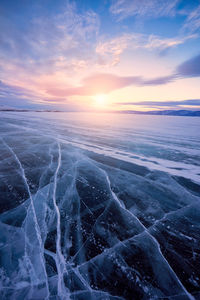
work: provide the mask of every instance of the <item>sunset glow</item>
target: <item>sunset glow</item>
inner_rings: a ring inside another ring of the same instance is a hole
[[[106,106],[106,95],[102,94],[97,94],[99,95],[94,96],[95,105],[100,108],[102,108]]]
[[[167,109],[182,109],[182,105],[175,105],[174,101],[194,100],[185,108],[190,109],[199,109],[200,61],[199,47],[200,41],[199,31],[200,27],[200,1],[164,1],[151,0],[144,4],[136,0],[132,1],[126,0],[107,1],[105,5],[100,1],[71,1],[67,0],[51,1],[14,1],[10,0],[0,2],[0,8],[3,13],[1,24],[0,66],[2,77],[0,85],[2,107],[37,109],[54,109],[72,111],[89,110],[98,108],[113,110],[121,110],[134,109],[138,110]],[[159,106],[149,104],[153,101],[160,101]]]

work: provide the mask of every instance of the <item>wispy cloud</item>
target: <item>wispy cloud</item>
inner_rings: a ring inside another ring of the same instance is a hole
[[[154,51],[159,53],[163,53],[167,50],[174,48],[188,41],[188,40],[197,38],[199,36],[196,34],[192,34],[184,36],[179,36],[172,38],[163,38],[152,34],[150,35],[135,33],[130,34],[124,34],[120,36],[104,41],[99,42],[96,47],[97,61],[97,65],[104,66],[109,66],[109,67],[117,65],[120,61],[120,57],[126,49],[131,51],[138,49],[144,49],[148,51]]]
[[[136,21],[142,22],[151,18],[172,17],[178,16],[182,16],[185,20],[181,23],[179,23],[180,27],[179,30],[183,33],[187,32],[194,33],[198,33],[200,28],[200,5],[199,1],[193,1],[171,0],[147,0],[149,1],[143,0],[113,0],[110,9],[110,13],[115,17],[117,21],[123,21],[127,18],[134,17]]]
[[[84,11],[84,13],[78,12],[75,2],[67,1],[57,13],[53,14],[49,17],[49,11],[42,15],[38,14],[30,14],[30,20],[22,26],[24,21],[24,14],[22,17],[22,21],[18,22],[16,27],[10,19],[3,16],[0,21],[0,39],[1,43],[0,52],[0,70],[3,75],[4,83],[7,83],[8,87],[13,91],[12,86],[23,90],[21,97],[24,95],[30,99],[30,94],[34,94],[36,103],[38,98],[45,101],[48,99],[52,101],[51,96],[45,92],[46,88],[52,84],[58,87],[61,85],[68,86],[73,75],[87,68],[91,65],[91,54],[95,53],[95,46],[100,24],[99,16],[93,10]]]
[[[143,0],[114,0],[113,2],[112,0],[112,4],[110,7],[110,12],[114,15],[116,16],[119,21],[123,20],[128,17],[132,16],[141,17],[156,17],[169,16],[173,16],[176,14],[176,10],[177,4],[181,1],[177,0],[147,0],[149,1]]]
[[[8,101],[10,97],[19,97],[24,98],[22,97],[31,98],[35,97],[35,92],[34,95],[31,91],[24,88],[20,88],[19,86],[15,86],[6,84],[1,81],[0,82],[0,98],[7,97]]]
[[[77,62],[87,61],[88,55],[91,51],[92,46],[98,32],[100,23],[98,15],[92,11],[88,11],[83,14],[78,13],[75,4],[69,1],[67,3],[63,8],[62,13],[56,14],[49,18],[45,15],[31,18],[26,30],[21,30],[15,27],[9,19],[2,20],[0,24],[1,55],[2,61],[6,62],[9,56],[9,62],[19,68],[23,68],[24,72],[30,72],[33,74],[51,73],[57,70],[69,68],[73,71],[73,66],[77,69]],[[10,72],[6,63],[3,64],[5,75]]]
[[[41,98],[37,98],[37,95],[29,90],[15,86],[6,84],[1,81],[0,82],[0,106],[24,108],[24,107],[28,107],[30,108],[36,105],[35,104],[35,103],[39,104],[41,102]]]
[[[186,19],[185,23],[183,27],[183,29],[186,29],[190,31],[191,32],[199,32],[200,28],[200,5],[194,9],[190,12],[189,13]]]
[[[53,96],[44,95],[38,92],[33,91],[17,86],[6,84],[4,82],[0,81],[0,108],[7,109],[7,108],[30,109],[58,109],[59,107],[62,109],[73,111],[80,110],[80,108],[79,104],[67,100],[66,98]]]
[[[179,45],[183,44],[188,40],[197,38],[199,36],[196,34],[189,34],[191,35],[183,36],[179,36],[172,38],[161,38],[157,36],[153,35],[148,36],[146,42],[143,42],[144,48],[152,50],[157,49],[160,51],[163,51],[172,48],[176,47]]]
[[[104,42],[99,42],[96,47],[96,54],[99,56],[97,57],[99,65],[104,65],[106,64],[112,66],[113,66],[119,63],[120,59],[120,56],[127,47],[130,46],[130,42],[132,41],[133,37],[133,36],[129,34],[126,34],[119,37],[114,38]]]

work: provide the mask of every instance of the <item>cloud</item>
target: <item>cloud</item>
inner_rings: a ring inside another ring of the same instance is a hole
[[[126,49],[131,50],[141,49],[145,49],[149,51],[159,51],[157,52],[162,53],[165,51],[183,44],[188,40],[193,39],[199,36],[196,34],[190,34],[190,35],[171,38],[162,38],[158,36],[154,35],[150,35],[135,33],[130,34],[126,34],[104,41],[100,41],[97,45],[95,50],[97,55],[97,63],[101,66],[105,66],[109,67],[117,65],[120,61],[120,57]]]
[[[24,88],[4,83],[4,82],[0,81],[0,108],[3,109],[11,108],[24,109],[62,109],[70,111],[75,111],[80,110],[80,105],[77,104],[67,100],[65,97],[65,99],[57,97],[48,97],[48,95],[36,94],[36,93]]]
[[[92,95],[105,93],[109,93],[115,90],[134,85],[139,86],[150,86],[166,84],[174,80],[175,76],[173,75],[151,79],[146,79],[142,77],[136,76],[118,76],[113,74],[103,73],[98,73],[100,74],[95,74],[86,78],[82,81],[82,85],[76,87],[63,89],[49,88],[46,93],[60,97],[64,97],[68,96],[79,95],[85,96],[86,95]]]
[[[122,88],[132,84],[139,84],[141,80],[140,77],[122,77],[111,74],[103,73],[99,73],[101,74],[95,74],[86,78],[82,81],[82,85],[76,87],[64,89],[58,89],[52,88],[47,90],[47,93],[57,96],[65,97],[67,96],[80,95],[84,96],[85,95],[92,95],[101,93],[109,93],[114,90]]]
[[[118,76],[113,74],[105,73],[94,74],[82,80],[81,85],[64,89],[53,88],[49,88],[46,92],[50,94],[50,95],[54,95],[59,97],[63,97],[77,95],[92,95],[105,93],[109,93],[115,90],[135,85],[136,86],[149,86],[164,85],[174,81],[178,79],[185,78],[200,77],[200,54],[179,65],[175,70],[175,72],[167,76],[162,76],[150,79],[139,76]]]
[[[179,45],[183,44],[188,40],[193,39],[198,37],[198,35],[196,34],[190,34],[192,35],[183,36],[172,38],[164,38],[164,39],[157,36],[153,35],[148,36],[146,43],[144,44],[144,48],[152,50],[155,49],[157,49],[161,51],[164,51],[168,49],[176,47]]]
[[[7,97],[8,99],[12,97],[19,97],[23,98],[24,97],[29,98],[33,97],[32,98],[36,96],[35,94],[28,90],[20,87],[18,86],[11,85],[7,84],[2,81],[0,81],[0,98]]]
[[[121,21],[131,16],[140,17],[153,17],[158,18],[156,17],[171,16],[175,16],[177,4],[179,3],[179,0],[147,0],[149,1],[143,0],[112,0],[112,4],[110,7],[110,12],[117,17],[117,20]]]
[[[114,38],[104,42],[99,42],[96,47],[96,53],[98,56],[98,63],[101,65],[107,65],[105,64],[112,66],[116,65],[119,61],[120,60],[120,56],[126,48],[130,45],[130,41],[132,40],[132,35],[126,34],[119,37]]]
[[[88,67],[95,64],[94,60],[95,46],[100,24],[99,16],[93,10],[84,10],[83,14],[76,6],[75,2],[65,0],[57,3],[52,3],[52,7],[45,4],[35,4],[35,1],[30,1],[30,6],[27,13],[26,4],[21,4],[18,11],[12,10],[12,18],[9,4],[5,9],[5,16],[3,13],[0,23],[0,71],[3,75],[4,81],[12,86],[16,86],[23,87],[35,94],[35,102],[38,98],[47,100],[51,95],[46,95],[45,90],[48,85],[59,87],[68,85],[75,76],[83,70],[87,70]],[[35,7],[32,6],[34,2]]]
[[[179,76],[184,77],[199,77],[200,75],[200,54],[184,62],[177,67],[176,71]]]
[[[173,75],[159,77],[152,79],[143,79],[141,83],[141,85],[147,86],[148,85],[162,85],[167,84],[175,80],[176,76],[172,74]]]
[[[183,27],[183,29],[187,29],[191,32],[194,32],[199,31],[200,27],[200,5],[197,7],[189,13],[186,19],[185,23]]]
[[[114,103],[117,105],[125,105],[144,106],[149,106],[164,107],[169,106],[173,107],[180,106],[199,106],[200,108],[200,99],[191,99],[189,100],[170,101],[150,101],[132,102],[128,102]]]
[[[46,89],[44,84],[43,88],[44,90],[42,95],[43,99],[52,99],[48,102],[54,101],[55,97],[61,101],[61,99],[76,95],[85,96],[95,95],[96,94],[109,93],[116,90],[130,86],[151,86],[164,85],[174,81],[181,78],[187,78],[200,76],[200,55],[199,55],[183,63],[176,68],[175,72],[167,76],[162,76],[149,79],[141,76],[120,76],[108,73],[99,73],[86,77],[81,81],[79,85],[75,86],[70,86],[63,88],[64,83],[59,86],[52,83],[51,85],[46,84]],[[17,90],[15,88],[15,93]],[[21,93],[19,89],[19,93]]]
[[[37,104],[34,103],[38,103],[39,106],[40,99],[37,98],[36,94],[26,89],[16,86],[7,84],[1,81],[0,82],[0,106],[3,107],[9,107],[26,108],[24,107],[30,108],[35,107]]]
[[[12,22],[10,19],[3,16],[0,22],[0,39],[1,43],[0,56],[4,62],[8,61],[18,68],[23,68],[24,72],[37,75],[47,73],[52,73],[58,70],[65,70],[70,68],[71,72],[77,69],[77,65],[74,61],[87,61],[91,54],[94,48],[93,44],[98,33],[100,23],[98,15],[92,10],[86,11],[82,14],[78,12],[74,2],[66,1],[66,4],[59,8],[56,7],[57,11],[55,14],[50,14],[48,10],[40,16],[40,8],[37,14],[30,14],[30,18],[27,23],[26,15],[21,15],[21,22]],[[12,76],[7,65],[3,64],[4,75]],[[22,10],[24,8],[22,4]]]
[[[125,51],[129,51],[126,60],[130,58],[135,61],[134,50],[143,50],[141,56],[150,51],[162,53],[169,49],[175,48],[189,40],[197,37],[197,34],[187,34],[170,38],[158,36],[154,34],[134,33],[131,28],[123,27],[119,30],[119,24],[114,23],[113,27],[104,29],[105,24],[100,28],[100,16],[92,10],[85,8],[90,6],[78,6],[78,1],[64,0],[66,1],[53,1],[51,5],[43,4],[36,4],[34,0],[20,5],[16,3],[16,7],[7,4],[0,21],[0,70],[3,75],[4,83],[4,89],[0,88],[0,99],[19,99],[19,101],[40,102],[68,102],[68,96],[81,95],[91,95],[101,93],[108,93],[129,86],[153,86],[167,84],[179,78],[199,76],[198,62],[196,58],[190,60],[177,67],[175,74],[150,79],[136,76],[118,76],[117,73],[111,74],[107,73],[109,67],[113,67],[119,63],[122,55]],[[146,17],[172,16],[176,14],[178,0],[114,0],[110,8],[112,14],[122,20],[129,16]],[[195,22],[197,28],[198,13],[193,11],[188,17],[188,22]],[[129,32],[113,37],[113,32]],[[103,22],[106,15],[99,10]],[[121,72],[119,67],[117,72]]]

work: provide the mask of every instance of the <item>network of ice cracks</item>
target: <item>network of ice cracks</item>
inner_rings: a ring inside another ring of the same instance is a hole
[[[15,131],[5,132],[1,137],[1,198],[5,202],[1,203],[0,228],[0,273],[1,277],[0,284],[1,299],[75,299],[79,300],[108,299],[172,299],[176,300],[193,299],[200,299],[200,206],[199,197],[180,184],[171,175],[158,171],[151,171],[142,167],[136,170],[127,164],[79,149],[65,142],[61,137],[53,136],[46,137],[21,130],[17,135]]]

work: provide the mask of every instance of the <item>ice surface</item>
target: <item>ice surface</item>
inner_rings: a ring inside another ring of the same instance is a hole
[[[0,295],[1,299],[83,299],[87,300],[100,299],[200,299],[200,142],[199,127],[200,119],[172,117],[166,121],[167,117],[153,116],[104,116],[104,121],[93,120],[85,114],[4,113],[0,117],[0,179]]]

